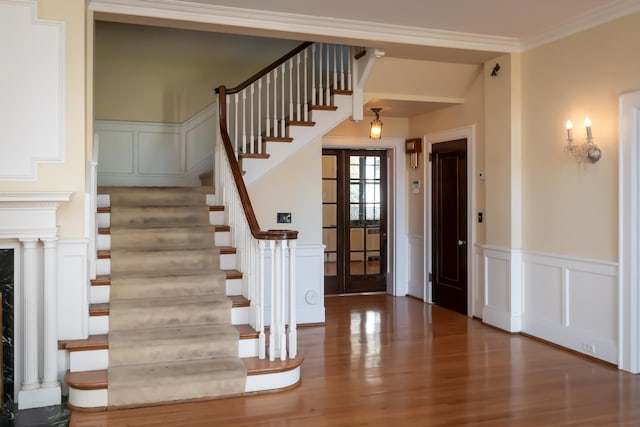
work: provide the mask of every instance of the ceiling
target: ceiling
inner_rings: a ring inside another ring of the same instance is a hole
[[[334,42],[382,48],[389,57],[472,64],[479,64],[508,52],[522,51],[640,10],[640,0],[363,0],[334,0],[312,1],[286,0],[89,0],[89,5],[96,13],[96,19],[190,29],[273,37],[287,39]],[[384,103],[392,108],[386,113],[398,117],[407,117],[444,107],[435,103],[383,100],[372,100],[368,105]]]

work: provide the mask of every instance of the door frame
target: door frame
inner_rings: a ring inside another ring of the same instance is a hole
[[[431,154],[433,144],[460,139],[467,139],[467,242],[467,312],[469,317],[481,317],[482,306],[477,307],[478,297],[484,293],[478,288],[481,284],[476,273],[477,261],[475,254],[477,238],[475,216],[477,208],[476,203],[476,188],[475,184],[476,170],[476,125],[468,126],[430,133],[423,136],[423,142],[426,149],[425,157]],[[432,192],[431,183],[432,165],[426,157],[423,180],[425,184],[425,211],[423,227],[424,231],[424,266],[423,287],[424,302],[433,303],[433,297],[432,284],[429,280],[429,274],[432,270],[432,237],[431,233],[432,219]]]
[[[407,176],[405,146],[405,138],[383,138],[374,142],[369,137],[354,137],[333,136],[322,138],[322,148],[349,149],[353,150],[360,149],[382,149],[387,151],[387,251],[387,293],[394,296],[405,296],[408,292],[408,218],[406,210],[407,202]]]

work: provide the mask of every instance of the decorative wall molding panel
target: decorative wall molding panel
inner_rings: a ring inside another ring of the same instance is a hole
[[[212,170],[217,121],[217,103],[213,103],[190,119],[181,124],[173,124],[142,122],[110,121],[96,120],[95,129],[100,141],[100,152],[98,162],[98,185],[136,186],[200,186],[199,174]]]
[[[616,263],[543,253],[516,251],[484,246],[483,253],[485,297],[483,313],[483,322],[511,332],[522,332],[611,363],[618,363],[618,267]]]
[[[87,253],[88,239],[59,239],[58,245],[58,339],[62,340],[73,339],[85,339],[88,335],[88,291],[89,281]]]
[[[65,155],[65,69],[65,30],[64,23],[37,20],[37,0],[0,0],[0,56],[2,64],[0,71],[0,128],[3,133],[3,142],[0,146],[0,181],[37,180],[38,162],[63,162]]]

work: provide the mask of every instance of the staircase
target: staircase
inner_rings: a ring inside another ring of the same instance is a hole
[[[301,356],[297,353],[295,267],[296,230],[260,230],[245,186],[285,161],[289,156],[354,113],[351,86],[361,100],[362,84],[372,62],[358,69],[350,47],[305,43],[234,89],[218,88],[220,117],[214,173],[204,179],[213,181],[216,187],[178,188],[111,187],[97,189],[97,246],[96,276],[90,287],[89,338],[59,343],[59,349],[68,353],[68,371],[64,379],[69,388],[69,406],[78,410],[96,410],[162,404],[199,399],[218,398],[268,390],[286,389],[300,382]]]
[[[229,246],[230,228],[226,225],[224,208],[213,205],[213,187],[169,188],[114,187],[98,189],[98,277],[91,282],[89,339],[61,342],[59,348],[68,352],[70,369],[65,378],[69,388],[69,405],[76,410],[89,410],[130,407],[177,402],[194,399],[227,397],[279,387],[269,367],[258,359],[258,334],[249,324],[249,301],[241,295],[242,273],[235,269],[236,249]],[[279,361],[273,364],[283,388],[298,383],[301,357],[283,363]]]

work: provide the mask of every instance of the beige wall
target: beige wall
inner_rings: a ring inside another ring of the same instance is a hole
[[[259,224],[262,229],[293,229],[299,231],[298,244],[322,244],[322,151],[321,140],[317,140],[305,146],[274,171],[266,175],[248,189]],[[276,220],[278,212],[292,212],[292,224],[278,224]]]
[[[640,88],[640,56],[636,54],[640,41],[640,14],[635,14],[526,52],[522,57],[523,105],[523,240],[525,249],[617,261],[618,127],[618,96],[623,92]],[[571,119],[574,124],[574,137],[579,142],[584,141],[585,133],[583,122],[585,116],[591,117],[594,139],[604,152],[599,163],[582,166],[564,156],[563,147],[566,142],[565,121]]]
[[[85,144],[85,98],[86,94],[85,79],[85,0],[39,0],[38,19],[61,21],[65,22],[65,52],[66,56],[65,71],[65,158],[63,163],[55,164],[38,164],[37,180],[28,182],[0,182],[0,191],[69,191],[73,192],[71,201],[60,205],[58,220],[60,237],[84,237],[84,208]]]
[[[449,130],[471,125],[476,125],[476,171],[484,171],[485,158],[484,117],[484,79],[481,66],[475,66],[474,78],[463,95],[465,104],[456,105],[409,118],[409,138],[422,137],[430,133]],[[419,169],[409,169],[409,185],[413,179],[419,179],[421,183],[421,190],[419,195],[413,194],[411,188],[408,189],[409,235],[423,235],[424,209],[424,200],[425,188],[431,183],[423,181],[424,169],[427,147],[423,147],[423,153],[419,158]],[[470,207],[468,211],[472,214],[476,211],[485,211],[485,183],[475,178],[477,204],[475,208]],[[484,224],[478,224],[477,231],[477,241],[481,243],[485,242],[485,229]],[[448,64],[453,70],[460,65]]]
[[[96,119],[182,123],[215,100],[214,89],[221,85],[232,87],[240,83],[299,44],[295,41],[260,38],[255,37],[106,22],[96,22],[95,51],[95,85]]]

